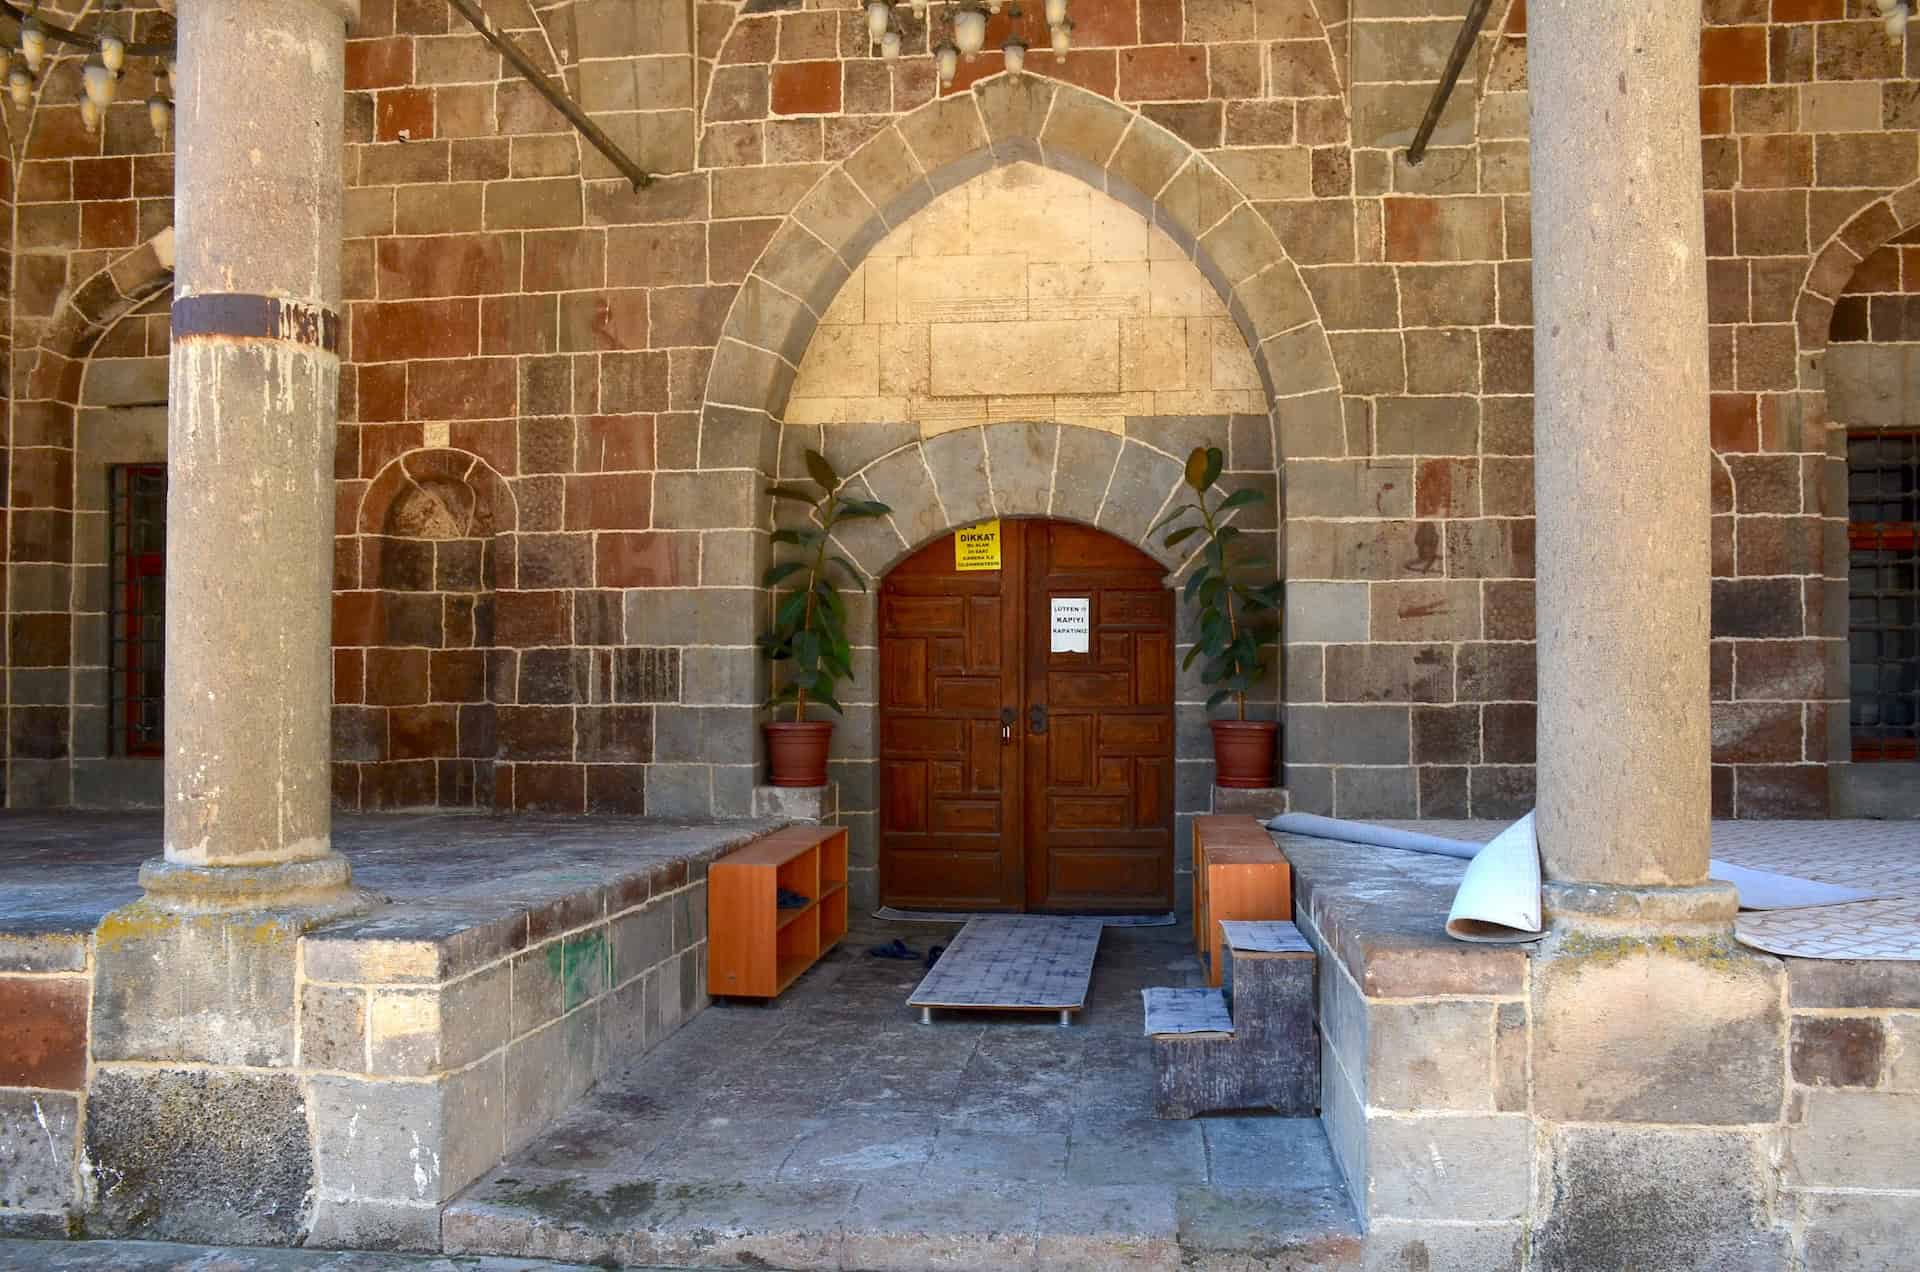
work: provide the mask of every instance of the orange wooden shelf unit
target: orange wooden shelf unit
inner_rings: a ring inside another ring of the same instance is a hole
[[[1193,929],[1196,948],[1212,986],[1221,985],[1223,968],[1221,920],[1292,920],[1291,866],[1267,832],[1254,818],[1246,816],[1204,815],[1193,818]]]
[[[848,926],[848,837],[844,827],[791,826],[753,842],[711,864],[708,877],[709,922],[708,991],[713,996],[774,998],[846,934]],[[808,898],[805,906],[778,907],[780,890]]]

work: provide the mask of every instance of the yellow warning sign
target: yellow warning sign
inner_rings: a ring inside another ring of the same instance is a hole
[[[1001,569],[1001,540],[999,519],[993,519],[960,529],[955,533],[955,566],[958,571],[987,571]]]

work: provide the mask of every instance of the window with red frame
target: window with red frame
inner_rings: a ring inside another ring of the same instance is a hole
[[[111,468],[111,663],[110,698],[112,735],[117,753],[130,756],[162,755],[166,469],[158,465],[128,465]]]
[[[1849,624],[1852,754],[1855,761],[1912,761],[1920,757],[1920,428],[1852,430],[1849,436]]]

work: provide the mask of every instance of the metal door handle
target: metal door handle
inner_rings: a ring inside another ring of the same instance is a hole
[[[1043,704],[1032,704],[1029,710],[1029,727],[1031,732],[1037,735],[1044,735],[1047,731],[1047,707]]]
[[[1013,728],[1017,717],[1015,709],[1011,707],[1004,707],[1001,712],[1001,732],[1003,744],[1010,744],[1013,737]]]

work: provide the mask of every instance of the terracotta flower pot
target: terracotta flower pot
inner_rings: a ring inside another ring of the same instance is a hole
[[[781,787],[813,787],[827,784],[827,759],[834,725],[831,721],[769,722],[763,726],[769,762],[770,784]]]
[[[1217,785],[1230,788],[1262,788],[1272,786],[1278,725],[1271,721],[1210,720],[1214,741]]]

